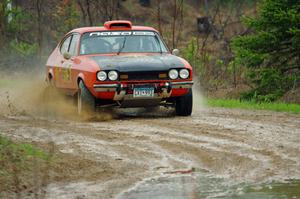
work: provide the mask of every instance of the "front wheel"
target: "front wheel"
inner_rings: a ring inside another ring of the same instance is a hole
[[[192,114],[193,102],[193,98],[192,89],[190,89],[188,93],[185,95],[181,97],[177,98],[176,103],[175,110],[176,108],[176,115],[183,116],[190,116]]]
[[[84,113],[93,113],[95,110],[95,99],[94,97],[86,87],[83,82],[84,81],[80,81],[79,83],[79,87],[77,95],[78,100],[77,101],[77,110],[79,115],[81,115]]]

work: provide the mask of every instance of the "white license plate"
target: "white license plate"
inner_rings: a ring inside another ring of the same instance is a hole
[[[134,98],[145,97],[154,97],[154,88],[134,88],[133,95]]]

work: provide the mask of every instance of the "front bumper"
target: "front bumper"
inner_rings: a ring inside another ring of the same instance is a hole
[[[95,91],[98,92],[116,92],[120,93],[123,91],[128,91],[128,89],[132,89],[136,86],[143,85],[149,85],[153,86],[158,90],[163,90],[163,92],[166,88],[169,93],[172,89],[174,89],[191,88],[193,84],[193,81],[184,81],[180,82],[175,82],[155,83],[133,83],[127,84],[129,83],[123,84],[123,83],[103,84],[94,84],[93,86]]]
[[[193,84],[193,81],[187,81],[185,82],[172,82],[171,84],[172,88],[178,89],[179,88],[191,88]]]
[[[95,93],[102,96],[109,93],[111,94],[112,100],[116,101],[121,102],[121,106],[128,107],[132,104],[138,104],[140,103],[142,107],[145,103],[149,103],[149,106],[153,105],[157,105],[164,99],[176,96],[176,92],[180,95],[187,93],[182,91],[186,91],[192,87],[194,81],[183,81],[181,82],[173,82],[151,83],[122,83],[100,84],[94,84],[93,87]],[[137,99],[133,97],[133,90],[137,87],[154,87],[155,92],[153,97],[149,98],[150,97],[141,98]],[[177,91],[181,91],[181,94]]]

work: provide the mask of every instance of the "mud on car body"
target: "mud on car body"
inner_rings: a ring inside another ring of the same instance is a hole
[[[77,95],[78,99],[78,113],[80,114],[84,111],[94,110],[98,106],[115,106],[124,108],[131,107],[175,106],[177,115],[186,116],[191,115],[192,111],[192,68],[187,61],[171,53],[162,40],[157,30],[150,27],[140,26],[132,26],[131,21],[110,21],[105,23],[103,27],[88,27],[75,29],[68,33],[57,46],[49,57],[46,66],[47,70],[47,81],[54,87],[69,95]]]

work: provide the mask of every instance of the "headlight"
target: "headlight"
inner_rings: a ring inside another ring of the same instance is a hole
[[[118,73],[115,71],[110,71],[108,74],[108,78],[113,81],[114,81],[118,79]]]
[[[185,79],[187,79],[189,76],[189,71],[186,69],[181,69],[179,73],[180,78]]]
[[[168,74],[170,79],[177,79],[178,77],[178,71],[176,69],[172,69],[168,72],[170,73]]]
[[[107,73],[105,71],[101,71],[97,73],[97,76],[98,80],[103,81],[105,81],[107,78]]]

